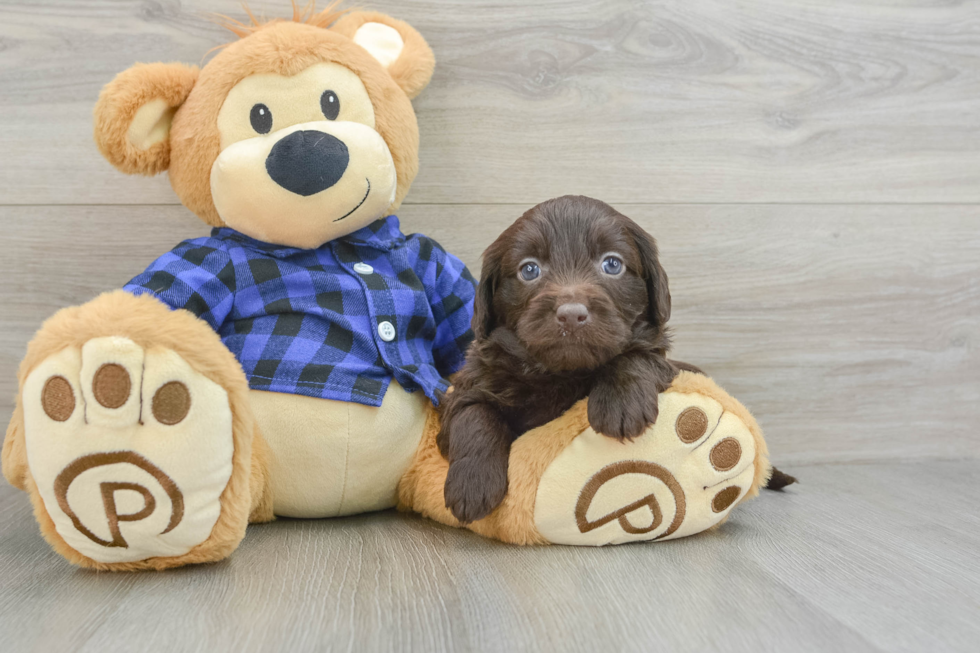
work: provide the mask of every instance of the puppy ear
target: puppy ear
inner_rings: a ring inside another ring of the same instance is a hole
[[[94,110],[95,140],[103,156],[119,170],[128,174],[154,175],[168,168],[170,156],[170,125],[175,112],[186,99],[198,77],[198,68],[176,63],[136,64],[124,71],[103,88]]]
[[[631,221],[629,229],[640,254],[648,295],[648,320],[655,328],[662,328],[670,318],[671,310],[671,299],[667,275],[659,261],[657,246],[655,239],[638,225]]]
[[[480,279],[477,289],[474,304],[474,313],[471,326],[477,340],[485,338],[496,328],[496,317],[493,306],[496,287],[499,282],[501,267],[501,257],[492,246],[484,252]]]
[[[433,52],[421,34],[407,23],[377,12],[353,11],[347,13],[330,28],[350,38],[375,58],[409,97],[414,98],[427,86],[431,78],[435,64]]]

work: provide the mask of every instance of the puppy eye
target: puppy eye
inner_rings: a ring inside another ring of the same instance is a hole
[[[250,113],[250,120],[252,128],[259,134],[266,134],[270,132],[272,127],[272,116],[271,112],[266,105],[260,103],[253,106]]]
[[[340,104],[338,96],[331,89],[323,92],[320,99],[322,113],[329,120],[334,120],[338,117],[340,109]]]
[[[624,268],[622,260],[615,256],[607,256],[602,263],[602,270],[607,274],[613,276],[617,276],[622,273]]]
[[[520,270],[520,277],[525,281],[532,281],[540,276],[540,268],[538,264],[532,261],[522,263]]]

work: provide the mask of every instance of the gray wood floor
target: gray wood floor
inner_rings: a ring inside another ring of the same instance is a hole
[[[393,512],[330,520],[284,520],[252,528],[234,557],[212,566],[136,575],[98,574],[72,569],[47,548],[36,531],[28,504],[11,487],[0,488],[0,568],[3,572],[0,611],[3,650],[79,651],[321,651],[325,650],[512,651],[519,650],[616,651],[975,651],[980,632],[980,527],[975,492],[975,462],[925,462],[803,466],[796,470],[806,479],[796,490],[769,494],[741,509],[719,531],[673,542],[599,549],[566,547],[518,548]]]
[[[775,461],[804,480],[783,494],[766,493],[716,532],[676,542],[598,550],[512,548],[397,513],[253,527],[235,556],[219,565],[157,574],[101,575],[70,568],[40,539],[25,496],[0,483],[0,650],[487,650],[976,651],[980,633],[980,510],[975,499],[980,443],[980,2],[853,0],[692,0],[390,1],[358,2],[412,22],[429,40],[439,61],[433,83],[415,102],[421,130],[421,172],[400,214],[405,230],[430,234],[478,271],[481,250],[529,205],[566,192],[589,194],[613,203],[658,237],[674,297],[675,356],[704,366],[760,418]],[[54,311],[119,286],[178,241],[207,232],[177,201],[165,178],[124,178],[101,159],[91,140],[91,109],[102,85],[136,60],[201,62],[202,54],[231,37],[207,19],[209,11],[240,17],[238,0],[48,0],[0,0],[0,422],[10,418],[18,362],[33,331]],[[284,15],[288,0],[250,1],[257,14]]]

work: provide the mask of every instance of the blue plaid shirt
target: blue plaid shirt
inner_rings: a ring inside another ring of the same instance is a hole
[[[228,228],[215,228],[210,236],[186,241],[158,259],[124,288],[135,295],[151,293],[173,308],[187,309],[209,323],[241,362],[251,388],[349,401],[378,407],[393,376],[408,391],[422,390],[435,404],[448,386],[446,377],[461,368],[466,350],[474,335],[470,329],[476,282],[463,263],[425,235],[402,235],[395,215],[310,251],[260,242]]]

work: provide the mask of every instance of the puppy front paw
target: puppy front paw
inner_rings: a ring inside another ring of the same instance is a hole
[[[484,518],[500,505],[507,493],[507,469],[483,460],[465,459],[450,464],[444,489],[446,506],[462,524],[467,524]]]
[[[636,384],[624,387],[600,383],[595,386],[588,399],[588,420],[593,429],[599,433],[620,440],[632,440],[640,435],[650,426],[655,423],[658,415],[658,395],[655,388],[647,388]]]

